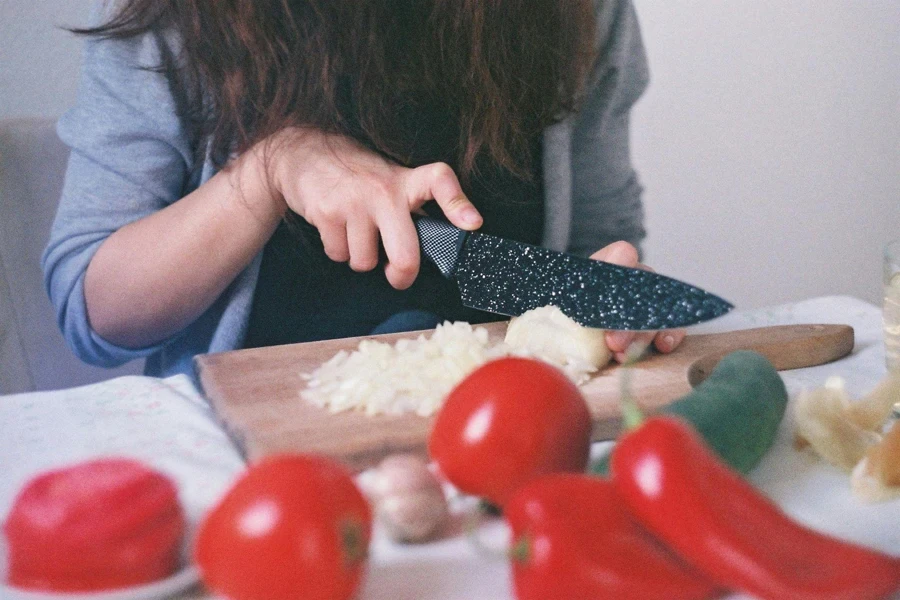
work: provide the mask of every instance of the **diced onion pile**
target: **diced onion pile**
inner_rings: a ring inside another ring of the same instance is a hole
[[[509,355],[526,356],[543,360],[563,370],[571,380],[580,385],[610,359],[601,330],[589,330],[576,324],[554,307],[542,307],[513,320],[504,343],[491,343],[486,329],[463,322],[446,322],[436,328],[429,339],[423,334],[415,339],[401,339],[393,345],[373,340],[363,340],[353,352],[341,351],[311,374],[303,374],[308,384],[300,393],[304,400],[333,412],[359,410],[368,415],[413,413],[423,416],[435,414],[452,388],[476,368],[487,361]]]
[[[367,414],[398,414],[410,412],[425,416],[434,414],[452,387],[474,369],[488,360],[503,355],[503,351],[489,343],[488,332],[483,328],[474,328],[467,322],[447,323],[438,326],[429,339],[423,334],[415,339],[401,339],[394,346],[373,340],[363,340],[352,354],[342,350],[310,375],[304,375],[308,380],[307,388],[300,392],[305,400],[334,412],[349,410],[362,410]]]

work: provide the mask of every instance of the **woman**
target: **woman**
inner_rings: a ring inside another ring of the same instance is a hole
[[[245,347],[429,327],[444,319],[488,320],[492,317],[462,308],[455,287],[420,259],[411,213],[421,211],[444,217],[455,225],[587,255],[628,265],[638,264],[636,246],[644,235],[639,187],[628,156],[628,112],[647,84],[646,66],[634,10],[629,0],[472,0],[235,0],[123,0],[89,30],[78,102],[61,120],[57,131],[72,150],[60,207],[43,261],[46,282],[64,335],[83,361],[110,366],[147,356],[146,373],[161,376],[190,371],[193,355]],[[658,349],[671,352],[684,332],[663,332],[655,338]],[[609,334],[608,343],[620,359],[633,335]]]

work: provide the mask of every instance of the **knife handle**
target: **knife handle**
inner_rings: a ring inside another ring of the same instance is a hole
[[[419,238],[421,250],[424,256],[431,260],[445,277],[452,277],[457,262],[468,232],[460,229],[445,221],[418,215],[412,215]]]

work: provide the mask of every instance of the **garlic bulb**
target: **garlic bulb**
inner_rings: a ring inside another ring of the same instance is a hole
[[[422,542],[434,537],[446,521],[449,514],[447,501],[440,483],[424,460],[415,455],[401,454],[387,457],[377,468],[366,489],[373,501],[375,515],[393,540],[403,542]]]

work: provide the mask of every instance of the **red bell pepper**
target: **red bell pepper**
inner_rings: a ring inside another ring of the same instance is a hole
[[[742,590],[761,598],[775,600],[870,600],[886,598],[900,588],[900,560],[811,530],[793,521],[774,504],[716,458],[699,436],[687,423],[673,417],[657,417],[648,420],[619,440],[612,457],[612,478],[617,491],[633,515],[687,561],[725,587]]]
[[[634,521],[623,507],[610,481],[578,474],[557,474],[543,477],[521,487],[505,507],[504,515],[513,532],[512,566],[516,596],[520,600],[613,600],[698,600],[718,596],[719,590],[706,577],[693,570],[664,547]]]
[[[42,474],[27,483],[17,497],[4,527],[8,543],[9,559],[8,581],[11,585],[28,589],[73,592],[99,591],[148,583],[171,575],[177,569],[181,559],[185,522],[175,486],[164,475],[128,459],[99,459]]]

